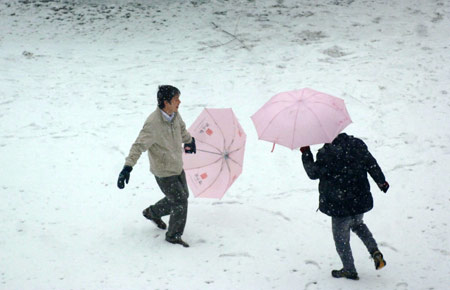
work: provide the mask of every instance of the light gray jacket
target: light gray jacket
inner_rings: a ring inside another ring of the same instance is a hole
[[[148,151],[148,155],[150,163],[150,170],[156,177],[166,177],[181,174],[183,168],[182,155],[184,151],[181,145],[183,143],[188,143],[192,142],[192,138],[187,130],[184,122],[179,114],[175,112],[175,115],[171,122],[167,121],[162,114],[158,107],[146,120],[143,127],[131,148],[128,156],[124,165],[134,166],[143,152]]]

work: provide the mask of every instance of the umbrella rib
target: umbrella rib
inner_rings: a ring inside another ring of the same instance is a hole
[[[231,169],[227,159],[225,159],[225,163],[226,163],[229,175],[229,178],[231,175]],[[229,179],[228,177],[228,182],[227,186],[228,188],[230,181],[230,177]]]
[[[272,119],[266,127],[261,134],[261,136],[263,136],[265,132],[270,126],[274,119],[281,113],[288,108],[289,108],[289,106],[285,108],[284,108],[278,113]],[[280,101],[276,101],[270,102],[271,104],[276,103],[292,103],[292,101],[278,100]],[[298,99],[290,92],[288,92],[288,95],[292,97],[295,101],[296,100]]]
[[[213,182],[211,182],[211,184],[201,192],[198,196],[200,196],[205,193],[208,189],[212,187],[215,182],[216,182],[223,170],[223,163],[224,159],[222,157],[222,164],[220,172],[219,172]]]
[[[217,126],[218,127],[224,141],[223,148],[225,148],[224,143],[225,145],[225,136],[221,128],[213,117],[211,113],[210,113],[208,109],[205,108],[205,112],[206,111],[209,116],[210,114],[210,116],[213,121]],[[219,151],[221,150],[217,148]]]
[[[310,101],[310,103],[319,104],[327,105],[328,106],[333,107],[330,103],[324,102],[320,100],[313,100],[315,101]]]
[[[293,96],[293,91],[289,91],[291,92],[288,92],[288,95],[292,97],[293,97],[294,100],[298,100],[298,99],[294,94]],[[302,95],[303,97],[303,93],[302,91]]]
[[[321,102],[317,101],[318,102],[312,102],[316,104],[321,104],[333,109],[336,110],[340,111],[340,109],[338,109],[330,104],[328,103]]]
[[[313,114],[316,119],[317,119],[318,123],[322,129],[323,129],[323,126],[321,122],[320,123],[320,119],[314,111],[307,105],[304,106]],[[330,139],[329,135],[327,134],[326,130],[322,130],[324,133],[325,131],[325,135]]]
[[[228,154],[229,154],[233,153],[242,149],[244,147],[239,147],[241,148],[238,148],[232,151],[228,152]]]
[[[271,119],[269,123],[261,134],[261,138],[263,136],[265,132],[270,126],[276,118],[277,117],[287,109],[291,108],[289,107],[287,107],[281,110]]]
[[[211,165],[216,163],[222,159],[223,159],[222,155],[221,157],[214,161],[208,164],[199,166],[197,167],[193,167],[186,170],[188,170],[199,169],[204,167],[207,166]]]
[[[197,149],[197,151],[208,153],[214,154],[217,155],[223,155],[221,153],[209,151],[200,149]]]
[[[232,158],[230,157],[227,158],[229,159],[238,165],[242,167],[242,164],[239,163]]]
[[[298,106],[297,109],[296,115],[294,119],[294,123],[292,137],[291,148],[293,148],[295,136],[297,121],[298,116],[300,108],[300,106]]]
[[[234,143],[235,140],[236,130],[235,131],[236,127],[235,119],[233,117],[233,131],[234,133],[231,141],[229,146],[228,147],[227,149],[226,147],[226,151],[228,151]],[[225,143],[224,146],[225,148]]]
[[[217,155],[218,154],[220,155],[222,151],[220,149],[213,145],[205,142],[201,140],[198,140],[199,142],[207,145],[212,147],[218,151]],[[197,149],[198,151],[202,151],[203,150]],[[214,152],[210,152],[208,153],[212,153]],[[209,151],[204,151],[207,152]]]
[[[322,95],[322,94],[326,96],[330,96],[329,97],[338,99],[343,101],[343,100],[337,97],[326,94],[316,91],[311,95],[307,97],[309,98],[313,98],[318,95]],[[321,100],[315,100],[314,98],[314,100],[310,102],[313,103],[317,103],[322,104],[333,108],[335,108],[328,103],[326,102],[321,102]]]
[[[306,99],[312,98],[316,96],[317,95],[319,95],[323,93],[316,91],[315,90],[313,94],[307,96]],[[302,94],[302,98],[303,97],[305,93],[303,90]]]
[[[307,96],[306,99],[310,99],[313,98],[318,95],[324,95],[328,97],[336,98],[338,98],[331,95],[326,94],[318,91],[314,91],[314,93],[310,95]],[[302,94],[303,97],[304,93],[304,91]]]
[[[337,109],[334,107],[329,103],[314,99],[315,96],[322,94],[321,92],[315,91],[312,95],[308,96],[308,99],[313,99],[310,103],[319,104],[320,104],[324,105],[333,109]],[[320,119],[317,115],[309,106],[305,104],[305,106],[314,116],[317,120],[321,128],[323,129],[323,126],[321,122],[320,123]],[[329,140],[331,138],[326,130],[322,130]],[[330,95],[328,96],[333,97],[339,99],[339,98]]]
[[[279,103],[292,103],[292,101],[288,100],[276,100],[278,101],[274,101],[270,102],[270,104]]]

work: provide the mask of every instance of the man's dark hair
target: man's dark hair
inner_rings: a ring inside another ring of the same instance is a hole
[[[171,103],[172,98],[178,95],[180,95],[180,92],[178,88],[168,85],[160,85],[158,91],[157,96],[158,106],[161,110],[165,107],[164,101]]]

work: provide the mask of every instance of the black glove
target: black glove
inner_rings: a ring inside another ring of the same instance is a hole
[[[133,168],[131,166],[125,165],[119,175],[117,185],[120,188],[118,189],[123,189],[125,186],[124,181],[128,184],[130,176],[130,172],[131,172]]]
[[[192,137],[192,142],[190,143],[184,144],[184,147],[185,153],[192,154],[192,153],[196,154],[196,148],[195,139],[196,138]]]
[[[387,181],[382,184],[377,184],[381,191],[383,191],[385,193],[388,191],[389,187],[390,187],[388,182]]]
[[[302,154],[306,152],[310,151],[310,146],[303,146],[305,147],[301,147],[300,150]]]

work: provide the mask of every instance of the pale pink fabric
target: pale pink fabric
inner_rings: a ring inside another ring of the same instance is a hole
[[[352,122],[342,99],[320,92],[305,87],[304,89],[280,93],[274,96],[255,113],[251,118],[256,128],[259,139],[282,145],[292,149],[316,144],[329,143],[347,126]]]
[[[221,198],[241,173],[242,169],[245,149],[246,135],[233,112],[232,109],[205,109],[187,131],[195,138],[197,149],[197,154],[183,154],[183,161],[189,187],[196,197]]]

